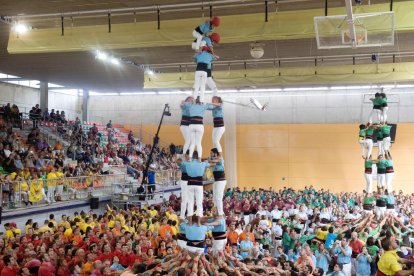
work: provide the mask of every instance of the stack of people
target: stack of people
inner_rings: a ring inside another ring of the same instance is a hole
[[[394,166],[391,151],[391,134],[392,126],[387,123],[388,115],[388,108],[387,97],[385,93],[376,93],[374,98],[370,99],[373,103],[373,108],[369,118],[369,121],[366,125],[362,124],[359,127],[359,141],[362,151],[362,156],[365,161],[364,164],[365,168],[366,192],[371,194],[373,183],[373,168],[376,169],[377,188],[382,189],[386,189],[388,193],[392,193],[393,189],[392,183],[394,175]],[[373,158],[373,151],[374,141],[376,141],[378,148],[376,159]]]

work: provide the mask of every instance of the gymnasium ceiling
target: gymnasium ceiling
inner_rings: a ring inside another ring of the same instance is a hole
[[[119,67],[111,66],[95,60],[93,53],[85,51],[58,53],[9,54],[7,50],[10,26],[0,22],[0,72],[18,76],[29,79],[42,80],[71,87],[82,88],[87,88],[94,91],[109,92],[135,91],[141,88],[143,84],[143,71],[132,66],[126,65]],[[137,12],[135,16],[128,14],[113,16],[112,24],[135,21],[153,21],[157,19],[156,6],[172,5],[161,9],[161,25],[164,20],[187,18],[208,17],[211,3],[213,8],[213,13],[217,15],[231,15],[255,13],[264,13],[265,8],[263,0],[241,0],[237,3],[223,3],[226,1],[203,1],[203,7],[172,7],[176,4],[202,3],[199,1],[171,0],[152,1],[148,0],[131,1],[124,0],[18,0],[0,0],[0,16],[10,16],[76,12],[96,10],[111,10],[123,8],[153,7],[145,12]],[[280,59],[301,57],[309,59],[301,64],[313,66],[314,62],[311,57],[319,57],[318,62],[322,62],[324,56],[335,56],[350,55],[346,58],[341,58],[331,62],[335,64],[353,64],[352,55],[357,54],[370,54],[357,59],[356,63],[367,63],[371,53],[388,53],[411,52],[414,41],[414,35],[410,33],[397,33],[395,46],[377,49],[339,50],[317,50],[315,39],[300,39],[269,41],[263,41],[265,52],[263,59],[274,59],[274,63]],[[185,65],[192,62],[192,52],[189,46],[172,46],[170,47],[132,48],[112,50],[113,55],[120,58],[124,58],[139,64],[149,65],[161,72],[192,71],[193,67]],[[244,62],[251,59],[250,52],[250,45],[251,41],[218,45],[215,50],[220,56],[221,67],[225,68],[229,67],[237,69],[244,68],[256,68],[272,66],[271,62],[266,64],[252,61]],[[324,9],[326,0],[280,0],[278,1],[268,1],[268,13],[309,9]],[[101,14],[101,16],[79,16],[73,15],[66,24],[73,22],[78,26],[107,25],[107,18]],[[60,27],[60,16],[38,19],[27,19],[28,23],[36,28]],[[330,8],[344,7],[344,0],[329,0],[328,12]],[[389,3],[389,0],[370,0],[371,4]],[[411,61],[409,56],[405,56],[403,61]],[[284,62],[282,66],[289,66],[289,62]],[[237,64],[231,63],[237,60],[241,62]],[[392,57],[386,57],[388,63]],[[394,0],[394,3],[403,1]]]

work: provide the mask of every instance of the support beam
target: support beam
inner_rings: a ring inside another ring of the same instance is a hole
[[[48,109],[48,99],[49,95],[48,82],[42,81],[40,83],[40,101],[39,103],[40,107],[42,110],[43,112],[47,107]]]
[[[88,110],[89,94],[89,90],[87,89],[83,89],[82,107],[82,121],[88,121]]]

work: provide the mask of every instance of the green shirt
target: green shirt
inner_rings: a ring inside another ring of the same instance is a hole
[[[365,168],[372,168],[373,162],[372,160],[365,160]]]
[[[380,127],[382,134],[390,135],[390,132],[392,128],[392,126],[388,125],[384,125]]]
[[[384,98],[380,98],[380,103],[382,104],[387,103],[387,98],[386,97]]]
[[[376,201],[375,197],[371,196],[369,197],[364,197],[363,202],[363,204],[371,205],[372,204]]]
[[[384,162],[386,167],[392,167],[393,165],[393,161],[391,160],[383,160],[386,162]]]
[[[371,257],[372,255],[372,257],[376,256],[379,250],[378,246],[374,245],[370,246],[367,246],[367,250]]]
[[[382,98],[378,97],[377,97],[373,99],[372,98],[373,105],[380,106],[382,103]]]
[[[383,133],[380,129],[375,132],[377,138],[382,139],[383,137]]]
[[[365,137],[366,131],[365,129],[361,129],[359,132],[359,136],[364,137]]]
[[[386,164],[387,166],[386,161],[388,160],[383,159],[381,160],[377,163],[377,168],[380,169],[386,169]]]
[[[372,136],[374,133],[374,129],[370,127],[366,129],[366,135]]]

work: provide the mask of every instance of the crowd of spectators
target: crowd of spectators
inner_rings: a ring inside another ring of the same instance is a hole
[[[91,180],[91,176],[105,175],[110,173],[108,165],[121,165],[127,167],[127,172],[141,181],[143,170],[152,146],[143,144],[130,132],[128,136],[129,142],[121,148],[111,121],[107,124],[108,142],[103,144],[103,133],[99,131],[95,123],[87,132],[83,130],[82,124],[78,118],[74,121],[66,121],[64,110],[60,112],[52,109],[50,113],[46,110],[42,113],[38,105],[33,107],[29,116],[33,123],[33,127],[27,135],[23,131],[13,129],[13,115],[14,106],[7,104],[3,109],[0,120],[0,183],[2,198],[2,207],[7,208],[22,207],[42,202],[49,203],[65,199],[71,199],[79,196],[78,191],[84,191],[95,184],[100,185]],[[177,168],[173,159],[175,152],[157,148],[153,157],[152,169],[156,171]],[[38,127],[40,124],[47,126],[58,126],[57,130],[62,134],[62,140],[70,143],[69,147],[65,148],[60,140],[50,145]],[[81,176],[86,177],[78,181],[67,180]]]
[[[23,229],[18,229],[14,223],[6,223],[3,238],[0,242],[0,253],[3,260],[0,264],[1,275],[166,275],[344,275],[409,275],[414,273],[410,268],[412,261],[412,234],[414,227],[414,217],[411,212],[414,196],[401,193],[393,195],[396,200],[395,210],[384,214],[364,210],[367,197],[382,198],[381,192],[373,194],[343,193],[335,194],[328,191],[305,187],[301,192],[285,188],[277,191],[273,190],[228,189],[225,195],[226,213],[227,233],[227,245],[224,251],[213,254],[212,247],[213,239],[210,233],[206,236],[204,254],[195,255],[179,247],[177,243],[181,225],[178,217],[180,198],[172,194],[169,201],[159,206],[152,206],[146,209],[131,206],[127,211],[108,208],[102,215],[82,212],[71,217],[63,215],[59,221],[52,215],[41,225],[30,218]],[[213,208],[211,192],[204,192],[205,217],[210,216]]]

